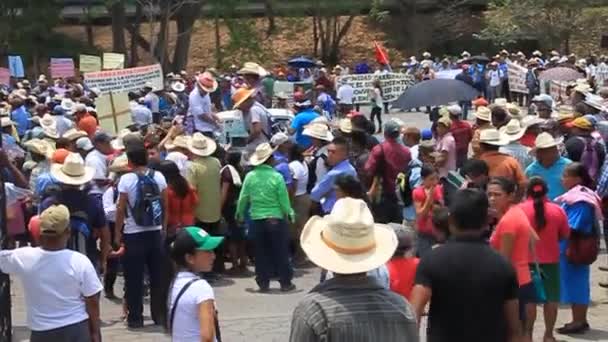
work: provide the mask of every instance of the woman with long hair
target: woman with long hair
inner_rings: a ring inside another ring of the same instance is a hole
[[[248,259],[247,252],[247,242],[245,225],[238,223],[235,218],[236,206],[242,183],[243,171],[240,165],[241,161],[241,153],[238,151],[229,151],[226,155],[225,160],[225,164],[220,171],[221,175],[221,191],[222,215],[227,225],[228,231],[228,247],[231,259],[232,267],[229,271],[231,273],[241,274],[247,272],[247,263]]]
[[[373,83],[373,87],[370,91],[370,97],[372,109],[371,112],[370,119],[373,124],[375,116],[378,122],[378,126],[375,133],[382,133],[382,118],[381,118],[383,106],[383,92],[381,86],[380,81],[376,79]]]
[[[163,175],[167,181],[168,209],[168,218],[167,237],[170,242],[180,228],[195,224],[194,210],[199,201],[197,192],[193,189],[187,181],[181,174],[179,169],[175,163],[171,161],[162,161],[157,168]]]
[[[434,167],[427,165],[423,165],[420,172],[421,185],[415,188],[412,193],[412,198],[416,213],[416,217],[417,243],[416,247],[417,255],[422,258],[425,254],[431,250],[436,241],[436,233],[433,225],[432,218],[433,209],[438,204],[443,205],[443,189],[439,181],[439,176],[437,171]]]
[[[296,214],[294,223],[292,223],[292,244],[294,248],[294,264],[298,265],[303,263],[306,258],[304,253],[300,246],[300,235],[303,228],[309,217],[311,202],[307,191],[309,175],[309,169],[307,164],[304,160],[303,152],[303,148],[294,143],[291,151],[289,167],[294,179],[294,192],[292,200],[292,206]]]
[[[223,242],[223,237],[210,236],[202,229],[194,226],[184,228],[178,231],[170,248],[171,258],[176,266],[172,280],[167,292],[163,294],[162,302],[165,306],[167,317],[165,327],[172,337],[172,341],[177,342],[203,341],[213,342],[218,340],[219,333],[216,314],[214,293],[207,281],[199,277],[199,273],[211,271],[215,258],[214,249]]]
[[[569,236],[568,220],[564,211],[560,206],[550,201],[547,196],[548,190],[546,182],[541,177],[533,177],[528,180],[527,197],[519,207],[523,210],[539,239],[532,248],[529,262],[531,270],[535,273],[537,264],[542,276],[542,283],[546,299],[538,298],[527,306],[527,314],[533,327],[536,317],[536,303],[542,303],[543,307],[545,327],[543,342],[556,342],[553,332],[557,316],[560,297],[560,276],[559,253],[559,243]],[[531,334],[532,330],[526,333]]]
[[[561,302],[571,304],[572,316],[572,321],[557,330],[561,334],[577,334],[585,332],[590,328],[587,319],[587,313],[590,300],[590,264],[592,260],[579,261],[580,253],[573,253],[583,238],[598,238],[598,221],[602,219],[601,200],[592,188],[593,181],[584,165],[577,163],[571,163],[566,167],[562,176],[562,183],[567,192],[554,200],[561,204],[568,218],[570,233],[569,239],[560,243]],[[588,245],[582,253],[592,252]],[[591,259],[596,259],[597,255]]]
[[[490,245],[511,262],[516,272],[519,286],[519,311],[523,329],[526,333],[532,329],[531,323],[526,316],[526,304],[535,301],[536,295],[530,272],[529,263],[530,240],[533,233],[526,215],[516,204],[517,185],[512,181],[502,177],[496,177],[489,181],[487,192],[490,205],[494,211],[498,222],[490,240]],[[526,341],[532,341],[531,336],[525,333]]]

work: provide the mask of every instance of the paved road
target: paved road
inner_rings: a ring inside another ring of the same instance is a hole
[[[302,296],[316,284],[319,278],[319,270],[314,268],[296,270],[296,277],[294,281],[299,290],[285,295],[277,290],[267,294],[255,293],[256,286],[253,278],[227,278],[215,287],[216,300],[220,316],[222,336],[224,341],[233,342],[257,341],[262,342],[279,342],[288,341],[291,312]],[[102,299],[103,341],[118,342],[170,341],[160,328],[152,326],[148,318],[146,328],[136,331],[128,331],[120,318],[122,314],[121,304],[109,301]],[[593,289],[592,297],[593,301],[589,314],[590,325],[595,328],[585,335],[575,338],[558,336],[560,341],[608,341],[608,291],[596,286],[602,276],[608,277],[608,273],[600,274],[596,267],[600,262],[605,262],[607,257],[603,255],[593,267],[592,279]],[[15,331],[14,341],[26,341],[29,333],[25,327],[25,307],[21,284],[13,279],[13,323]],[[429,126],[425,114],[407,114],[395,114],[407,123],[420,127]],[[570,319],[570,311],[565,307],[560,309],[557,326],[559,327]],[[535,327],[535,341],[541,341],[543,330],[542,315],[539,310],[539,320]],[[120,289],[123,283],[120,277],[115,289]],[[278,282],[271,285],[278,289]],[[144,313],[149,314],[148,307]]]

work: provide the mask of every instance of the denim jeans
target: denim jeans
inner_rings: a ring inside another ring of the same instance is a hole
[[[143,232],[123,235],[125,247],[125,256],[122,258],[124,270],[128,313],[127,322],[136,324],[143,322],[143,293],[144,267],[146,266],[149,273],[150,285],[150,308],[152,319],[157,323],[161,323],[162,319],[165,315],[162,310],[161,296],[163,265],[166,265],[164,249],[160,230]]]
[[[289,242],[290,234],[289,227],[285,219],[268,218],[270,219],[252,220],[255,232],[254,238],[255,244],[255,262],[256,280],[260,286],[264,287],[268,285],[272,276],[278,274],[281,285],[286,286],[290,284],[293,277],[293,271],[289,256]]]

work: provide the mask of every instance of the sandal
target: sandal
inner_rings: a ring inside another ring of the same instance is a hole
[[[569,323],[558,329],[557,330],[558,333],[567,335],[572,334],[581,334],[585,332],[590,329],[590,325],[586,322],[584,323]]]

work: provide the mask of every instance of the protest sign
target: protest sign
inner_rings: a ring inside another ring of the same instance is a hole
[[[279,94],[283,95],[287,98],[287,102],[289,105],[293,104],[294,86],[295,85],[293,82],[283,81],[277,81],[274,83],[273,92],[273,103],[276,103],[278,100],[278,96]]]
[[[119,69],[123,69],[124,67],[125,56],[124,54],[116,53],[104,53],[103,56],[103,69],[106,70]]]
[[[51,58],[50,63],[50,74],[52,78],[65,78],[74,76],[74,62],[72,58]]]
[[[126,92],[119,93],[111,93],[102,95],[96,99],[95,103],[100,126],[103,130],[109,133],[118,134],[119,131],[132,124],[131,111],[128,97]]]
[[[383,100],[386,102],[390,102],[394,101],[410,86],[414,84],[414,79],[412,75],[400,73],[388,73],[384,74],[358,74],[342,76],[338,77],[338,83],[343,82],[350,84],[354,89],[354,96],[353,100],[355,104],[365,104],[370,103],[369,93],[372,88],[373,90],[373,83],[376,79],[380,80],[381,87],[383,92]]]
[[[569,83],[570,82],[550,81],[549,88],[549,95],[555,100],[559,102],[563,101],[567,97],[566,92],[566,88]]]
[[[149,81],[155,89],[163,89],[163,75],[161,66],[158,64],[147,66],[117,70],[104,71],[88,73],[84,73],[84,82],[88,88],[99,88],[102,94],[134,91],[142,88]]]
[[[24,68],[21,56],[8,56],[8,63],[11,76],[21,78],[25,77],[24,72]]]
[[[453,70],[447,70],[439,71],[435,73],[435,78],[438,79],[455,79],[456,76],[462,72],[462,70],[460,69],[455,69]]]
[[[84,73],[91,72],[96,72],[101,70],[101,57],[97,56],[89,55],[80,55],[79,68],[80,72]]]
[[[10,81],[10,70],[7,68],[0,68],[0,84],[5,85],[9,85]]]
[[[508,69],[509,91],[514,92],[528,94],[528,89],[526,85],[526,76],[528,71],[525,67],[515,64],[511,62],[508,62]]]

